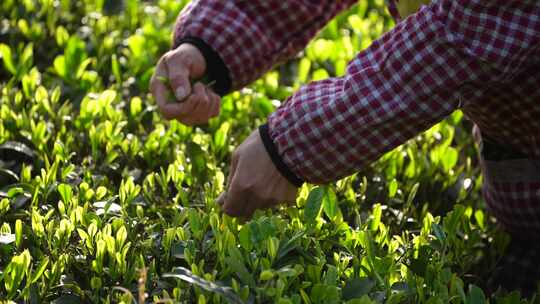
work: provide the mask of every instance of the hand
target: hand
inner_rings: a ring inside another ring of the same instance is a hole
[[[263,144],[258,130],[256,130],[233,152],[230,170],[228,178],[226,191],[219,196],[218,200],[218,204],[222,206],[224,212],[230,216],[250,218],[256,209],[270,208],[281,203],[294,203],[297,195],[298,189],[285,178],[281,174],[276,168],[269,156]]]
[[[164,54],[160,59],[150,83],[150,89],[155,98],[160,111],[166,119],[175,119],[185,124],[190,125],[205,123],[211,118],[217,116],[220,111],[220,97],[205,85],[199,82],[191,86],[191,80],[197,79],[202,77],[206,70],[206,63],[204,57],[201,53],[195,46],[186,43]],[[174,97],[170,97],[169,92],[172,90]]]

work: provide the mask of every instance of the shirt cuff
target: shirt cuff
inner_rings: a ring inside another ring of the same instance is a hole
[[[222,96],[226,95],[231,89],[232,83],[229,70],[220,56],[213,48],[200,38],[196,37],[185,37],[176,41],[174,46],[175,48],[184,43],[188,43],[193,45],[200,50],[206,61],[206,76],[209,82],[215,82],[212,87],[214,92],[219,95]]]
[[[284,162],[282,158],[279,154],[277,149],[269,134],[269,129],[267,124],[259,126],[259,133],[261,137],[263,144],[271,159],[273,163],[280,173],[284,177],[292,184],[297,187],[301,187],[304,181],[295,175]]]

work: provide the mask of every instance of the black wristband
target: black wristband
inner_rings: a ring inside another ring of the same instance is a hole
[[[273,163],[278,170],[282,175],[284,177],[292,184],[297,187],[301,187],[304,181],[295,175],[288,167],[284,162],[278,152],[269,134],[268,124],[264,124],[259,127],[259,133],[261,137],[263,144],[271,159]]]
[[[188,36],[190,37],[185,37],[176,41],[174,46],[175,48],[184,43],[188,43],[193,45],[199,49],[206,61],[206,75],[211,83],[213,80],[215,83],[212,88],[217,95],[224,96],[231,90],[232,82],[229,70],[220,56],[216,51],[203,40],[201,38]]]

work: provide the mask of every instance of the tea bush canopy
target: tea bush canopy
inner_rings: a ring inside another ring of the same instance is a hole
[[[224,189],[232,151],[292,93],[308,82],[344,74],[348,61],[395,25],[382,0],[363,1],[331,20],[298,56],[278,66],[247,87],[222,97],[220,115],[204,124],[191,127],[161,117],[148,85],[159,57],[170,49],[175,19],[189,1],[169,0],[141,1],[3,0],[0,4],[0,254],[0,302],[15,303],[327,303],[529,303],[516,292],[489,291],[487,282],[509,239],[486,210],[481,195],[482,176],[479,171],[469,123],[460,111],[390,152],[360,172],[325,186],[303,184],[295,204],[271,210],[258,210],[249,221],[225,216],[216,200]]]

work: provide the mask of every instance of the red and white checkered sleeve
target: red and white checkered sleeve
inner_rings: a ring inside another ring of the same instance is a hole
[[[438,122],[456,109],[462,96],[462,86],[469,81],[476,80],[484,75],[481,62],[464,47],[467,43],[446,24],[448,11],[446,5],[452,1],[436,1],[398,24],[394,29],[384,35],[349,63],[346,76],[311,83],[303,87],[286,101],[280,108],[269,117],[268,123],[260,128],[260,133],[266,148],[280,172],[294,184],[298,185],[305,181],[313,183],[326,183],[346,176],[364,167],[385,153]]]
[[[397,2],[398,4],[399,0],[387,0],[387,6],[390,14],[394,19],[397,22],[401,21],[401,17],[398,10],[397,6]]]
[[[305,0],[284,1],[280,0],[230,0],[226,1],[216,0],[200,0],[191,2],[179,15],[176,25],[174,41],[174,47],[184,42],[191,42],[201,49],[209,62],[209,76],[218,82],[215,88],[222,94],[234,89],[240,88],[255,80],[277,63],[281,62],[297,54],[326,23],[341,11],[353,5],[358,0],[323,0],[319,1]]]

